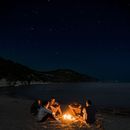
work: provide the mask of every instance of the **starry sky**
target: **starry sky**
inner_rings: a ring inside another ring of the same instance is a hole
[[[93,0],[89,1],[85,0],[33,0],[29,1],[29,0],[24,1],[18,0],[17,1],[13,0],[8,1],[4,0],[0,2],[0,56],[5,58],[10,59],[28,66],[34,69],[41,70],[49,70],[65,68],[72,69],[82,73],[97,77],[103,80],[122,81],[130,81],[130,2],[123,0]]]

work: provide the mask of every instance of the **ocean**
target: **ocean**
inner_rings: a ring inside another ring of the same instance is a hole
[[[6,90],[6,93],[18,97],[26,98],[35,100],[39,98],[43,100],[48,100],[52,97],[56,98],[57,101],[63,104],[67,104],[74,102],[78,102],[83,104],[84,105],[85,105],[85,101],[86,99],[90,99],[93,103],[93,104],[97,106],[110,107],[130,107],[130,83],[46,83],[48,84],[30,85],[32,86],[21,87],[17,87]]]

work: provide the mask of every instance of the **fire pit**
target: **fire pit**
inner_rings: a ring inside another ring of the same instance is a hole
[[[63,116],[63,120],[68,121],[75,121],[75,117],[74,117],[70,114],[64,114]]]

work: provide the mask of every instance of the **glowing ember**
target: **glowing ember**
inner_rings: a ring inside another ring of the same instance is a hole
[[[64,114],[63,116],[64,120],[71,120],[72,121],[76,119],[72,116],[73,115],[68,114]]]

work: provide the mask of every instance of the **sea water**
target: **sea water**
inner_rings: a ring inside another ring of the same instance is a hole
[[[79,102],[85,105],[85,100],[88,99],[92,100],[93,103],[98,106],[104,106],[123,107],[130,107],[130,83],[49,83],[47,84],[34,85],[23,87],[17,87],[10,90],[9,92],[13,93],[15,96],[19,97],[23,97],[31,99],[35,99],[40,98],[43,100],[48,100],[52,97],[56,98],[57,101],[63,104],[75,102]]]

